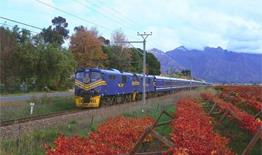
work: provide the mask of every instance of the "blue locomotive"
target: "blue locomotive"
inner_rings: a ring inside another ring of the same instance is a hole
[[[79,107],[98,107],[103,104],[107,104],[122,103],[141,99],[141,95],[143,91],[143,75],[134,73],[122,72],[115,69],[108,70],[95,68],[87,68],[78,70],[75,74],[75,104]],[[202,81],[191,80],[150,75],[146,75],[146,92],[148,97],[172,92],[176,90],[186,88],[193,87],[197,87],[206,85],[206,82]]]

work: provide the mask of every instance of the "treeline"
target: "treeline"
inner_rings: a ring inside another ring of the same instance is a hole
[[[65,18],[59,16],[54,18],[51,25],[47,28],[44,28],[39,34],[32,34],[31,31],[24,29],[20,29],[17,25],[12,28],[0,27],[0,86],[1,92],[11,92],[39,90],[62,90],[73,87],[73,80],[74,72],[79,68],[89,67],[112,68],[118,69],[122,71],[127,71],[139,73],[142,73],[142,50],[137,48],[131,48],[126,44],[119,43],[128,40],[122,31],[117,31],[113,32],[110,40],[100,36],[98,31],[94,28],[89,29],[83,26],[75,27],[74,32],[71,37],[69,35],[68,24]],[[156,75],[160,74],[160,64],[152,53],[147,53],[147,73]]]

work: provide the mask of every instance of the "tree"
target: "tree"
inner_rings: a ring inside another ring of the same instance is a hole
[[[181,72],[183,76],[191,77],[191,70],[182,70]]]
[[[9,88],[15,81],[16,80],[14,76],[13,67],[13,54],[17,49],[16,35],[14,34],[12,30],[4,28],[5,27],[0,27],[0,83],[5,85],[6,88]]]
[[[111,39],[113,46],[120,47],[128,47],[126,42],[128,41],[128,40],[124,33],[120,30],[117,30],[113,32],[111,36]]]
[[[102,36],[101,35],[98,39],[100,40],[103,46],[109,46],[110,44],[110,40],[107,39]]]
[[[131,54],[131,72],[142,73],[143,71],[143,50],[142,50],[138,48],[130,48]]]
[[[55,44],[60,46],[64,43],[64,39],[66,39],[68,38],[69,30],[67,29],[68,25],[68,22],[67,24],[66,19],[60,16],[53,18],[52,21],[52,26],[47,27],[49,28],[44,28],[41,33],[41,34],[44,39],[45,43],[50,43]]]
[[[161,73],[160,70],[160,63],[155,56],[151,53],[147,53],[146,55],[147,63],[147,73],[151,75],[159,75]]]
[[[101,41],[98,39],[97,35],[97,31],[93,29],[91,30],[81,27],[80,29],[79,27],[75,29],[75,34],[72,35],[70,44],[70,48],[73,54],[76,61],[77,61],[78,67],[91,67],[104,66],[104,61],[108,60],[107,59],[107,55],[102,51],[101,45]]]
[[[111,38],[112,45],[110,48],[112,49],[108,50],[112,52],[108,53],[107,52],[109,59],[109,66],[110,68],[114,68],[125,71],[130,71],[131,69],[131,54],[129,49],[126,43],[121,43],[127,41],[127,38],[124,33],[119,30],[114,32],[113,31]]]
[[[60,88],[66,88],[67,85],[74,70],[75,64],[75,62],[72,55],[71,54],[68,50],[62,48],[62,49],[51,44],[50,44],[46,46],[45,45],[41,45],[37,46],[37,51],[39,51],[39,60],[38,62],[36,72],[37,70],[37,80],[36,82],[39,88],[42,88],[47,87],[53,90],[56,90]]]

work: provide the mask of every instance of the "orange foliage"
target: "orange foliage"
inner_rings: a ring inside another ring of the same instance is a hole
[[[77,30],[75,34],[71,37],[71,43],[70,48],[78,64],[78,67],[93,67],[102,66],[104,65],[104,61],[107,59],[107,55],[104,53],[103,52],[101,47],[102,43],[101,42],[98,38],[96,32],[90,31],[83,28],[78,30]]]

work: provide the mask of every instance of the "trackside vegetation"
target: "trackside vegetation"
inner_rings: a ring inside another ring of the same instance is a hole
[[[84,26],[76,26],[72,35],[70,37],[69,34],[68,23],[65,18],[58,16],[53,19],[50,26],[42,29],[39,33],[35,33],[23,28],[16,26],[12,27],[0,26],[0,93],[13,93],[33,91],[65,90],[73,87],[73,81],[74,73],[78,68],[89,67],[114,68],[125,71],[140,73],[142,72],[142,49],[132,48],[124,44],[117,44],[114,42],[128,41],[124,34],[124,33],[119,30],[112,33],[112,39],[111,41],[100,35],[96,28],[88,28]],[[147,74],[160,75],[160,64],[153,54],[147,53]]]

